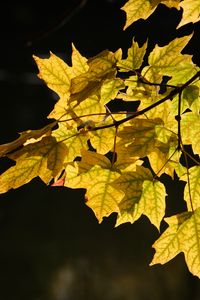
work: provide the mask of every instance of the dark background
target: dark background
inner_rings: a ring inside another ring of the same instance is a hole
[[[168,299],[175,300],[199,299],[200,281],[189,273],[182,254],[164,266],[148,266],[154,253],[151,246],[159,234],[144,216],[133,225],[126,224],[114,229],[116,214],[108,218],[99,225],[92,212],[84,203],[84,192],[56,187],[46,187],[38,178],[29,184],[0,196],[0,300],[101,300],[127,300]],[[25,1],[7,2],[1,6],[0,25],[1,46],[0,51],[0,93],[1,99],[0,142],[5,143],[17,137],[17,132],[29,129],[36,129],[48,123],[46,117],[53,108],[56,97],[37,77],[38,70],[32,58],[33,54],[47,58],[50,50],[70,64],[71,45],[72,41],[83,55],[90,57],[105,49],[114,51],[121,47],[125,50],[130,46],[133,35],[142,44],[148,37],[150,49],[157,43],[163,45],[176,36],[188,34],[195,30],[194,37],[184,52],[194,55],[194,62],[200,65],[199,50],[199,24],[186,26],[179,30],[174,30],[182,13],[173,9],[169,10],[162,6],[146,21],[139,21],[124,32],[122,29],[125,22],[125,15],[119,8],[126,2],[118,0],[76,0],[72,1],[60,1],[45,3],[41,1]],[[183,187],[177,180],[173,183],[166,177],[167,193],[167,215],[170,215],[172,209],[176,212],[180,212],[185,203],[176,197]],[[0,166],[2,172],[8,165],[8,161],[2,158]],[[158,17],[161,12],[162,18]]]

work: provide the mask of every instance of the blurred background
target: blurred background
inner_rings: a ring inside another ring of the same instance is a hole
[[[183,254],[179,255],[167,265],[148,267],[154,252],[151,246],[159,234],[144,216],[133,225],[127,224],[114,228],[116,217],[115,213],[98,225],[93,212],[84,204],[84,191],[57,187],[47,187],[37,178],[29,184],[0,196],[0,300],[134,300],[162,299],[178,300],[199,300],[200,288],[200,280],[189,273],[185,264]],[[127,1],[117,0],[67,0],[46,3],[42,1],[8,1],[1,5],[0,18],[0,35],[1,39],[0,56],[0,95],[1,99],[0,118],[0,143],[6,143],[17,137],[17,133],[25,130],[41,128],[49,122],[46,117],[54,107],[57,96],[42,83],[37,77],[38,70],[32,58],[33,54],[47,58],[50,50],[70,64],[71,45],[72,41],[80,52],[88,58],[105,49],[114,51],[121,47],[125,51],[131,45],[132,37],[141,44],[148,38],[150,49],[157,43],[162,46],[174,37],[191,33],[194,29],[194,36],[184,52],[193,55],[194,62],[200,66],[199,48],[200,26],[191,24],[175,30],[182,13],[172,9],[166,9],[163,5],[146,21],[140,20],[123,32],[125,13],[119,9]],[[182,199],[176,199],[183,186],[177,179],[173,183],[166,177],[167,194],[167,217],[173,212],[180,212],[185,207]],[[1,172],[7,168],[10,162],[1,158],[0,167]]]

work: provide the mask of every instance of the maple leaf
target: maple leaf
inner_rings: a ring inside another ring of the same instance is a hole
[[[138,43],[133,40],[132,46],[128,49],[128,55],[126,59],[121,59],[123,60],[118,61],[117,65],[119,68],[121,72],[127,72],[131,70],[135,70],[140,68],[143,62],[144,56],[146,52],[147,44],[148,43],[144,43],[144,45],[140,48],[138,44]]]
[[[146,215],[155,226],[159,229],[160,223],[164,215],[165,211],[165,197],[166,195],[164,185],[159,182],[154,182],[151,174],[149,170],[141,166],[137,166],[135,172],[125,172],[113,183],[117,186],[126,194],[122,200],[119,204],[120,212],[117,221],[116,226],[126,222],[135,222],[142,214]]]
[[[200,19],[200,9],[199,0],[184,0],[178,5],[183,9],[183,13],[182,18],[179,24],[178,23],[178,28],[186,24],[191,22],[194,23],[199,21]]]
[[[183,174],[180,178],[181,180],[186,181],[186,183],[184,191],[184,200],[186,201],[187,205],[188,211],[191,211],[196,209],[200,207],[200,194],[199,190],[200,180],[200,166],[195,166],[193,167],[192,167],[188,170],[189,174]],[[188,175],[189,177],[189,182],[188,179]]]
[[[54,122],[50,124],[49,124],[44,127],[40,129],[35,130],[31,130],[25,131],[20,133],[20,137],[13,141],[12,142],[0,145],[0,157],[4,156],[17,149],[21,146],[26,142],[31,139],[36,139],[40,138],[45,135],[49,135],[50,134],[52,129],[54,128],[57,123],[58,122]]]
[[[178,9],[179,7],[178,5],[181,0],[130,0],[125,3],[125,4],[121,9],[125,11],[126,13],[126,25],[125,23],[124,30],[134,22],[141,18],[144,19],[148,18],[154,11],[160,2],[164,4],[170,8],[174,7]]]
[[[84,131],[80,131],[76,128],[69,129],[68,125],[65,123],[59,123],[59,127],[52,134],[53,138],[54,136],[58,142],[63,144],[67,146],[68,152],[65,156],[65,162],[69,162],[74,160],[76,157],[81,155],[81,150],[85,148],[86,150],[88,147],[87,142],[88,138],[88,134]]]
[[[122,79],[117,78],[113,78],[115,79],[106,79],[103,83],[100,89],[100,98],[101,104],[105,105],[106,104],[112,100],[115,99],[119,91],[120,90],[124,88],[125,88],[125,86]]]
[[[50,57],[46,59],[42,59],[34,55],[33,57],[35,60],[39,69],[39,72],[38,77],[46,82],[47,86],[55,92],[60,96],[61,96],[65,95],[69,93],[71,79],[73,76],[71,70],[71,68],[61,59],[54,54],[50,52]]]
[[[65,186],[73,188],[83,188],[87,190],[85,196],[87,201],[86,203],[94,212],[99,222],[102,222],[103,217],[109,216],[112,212],[119,212],[118,204],[123,197],[124,193],[111,185],[121,174],[112,169],[110,161],[105,157],[103,155],[88,151],[83,151],[82,154],[83,161],[79,162],[75,162],[74,166],[68,165],[66,169],[67,176],[65,182]]]
[[[121,48],[114,52],[106,50],[89,59],[85,57],[72,45],[71,65],[66,64],[62,59],[51,53],[49,58],[34,57],[39,69],[39,77],[46,82],[47,86],[58,94],[59,98],[48,118],[57,120],[41,129],[25,131],[14,141],[0,146],[0,157],[5,156],[14,161],[14,165],[0,175],[0,193],[6,192],[10,189],[19,187],[38,176],[48,185],[85,189],[86,204],[92,209],[99,222],[114,212],[118,214],[116,226],[126,222],[134,222],[144,215],[159,229],[165,213],[165,185],[156,179],[164,173],[174,178],[175,174],[185,183],[184,196],[187,206],[186,212],[165,219],[169,227],[152,246],[157,250],[152,263],[165,263],[183,251],[189,270],[200,278],[200,249],[199,245],[200,219],[200,195],[199,188],[200,168],[197,159],[185,150],[185,145],[191,145],[193,152],[200,155],[200,123],[199,112],[200,68],[193,63],[191,55],[181,53],[193,36],[189,35],[174,39],[163,47],[156,45],[149,55],[146,42],[140,47],[133,37],[130,47],[123,57]],[[124,29],[140,18],[146,19],[152,14],[160,3],[170,8],[182,9],[183,13],[179,27],[191,22],[195,23],[200,19],[200,0],[130,0],[122,7],[127,17]],[[109,104],[119,105],[119,99],[130,108],[126,111],[112,111]],[[194,166],[189,168],[181,164],[183,155],[188,166],[187,157],[192,160]],[[132,101],[137,101],[137,112],[135,102],[132,110]],[[143,166],[144,157],[149,166]]]
[[[178,254],[183,251],[185,258],[186,262],[189,269],[192,274],[198,276],[200,279],[200,247],[199,243],[200,237],[200,207],[193,212],[185,212],[181,214],[170,217],[165,219],[169,226],[155,243],[154,242],[153,248],[155,248],[156,252],[152,261],[150,265],[157,264],[163,264],[174,258]]]
[[[26,145],[20,150],[8,156],[12,159],[16,161],[16,165],[9,168],[7,171],[0,175],[0,193],[4,193],[12,188],[14,189],[29,182],[35,177],[39,176],[46,184],[53,178],[55,178],[60,175],[60,174],[63,169],[63,163],[66,155],[68,151],[66,146],[62,143],[58,143],[54,137],[48,136],[50,137],[45,137],[40,141],[36,143]]]
[[[89,67],[87,63],[87,58],[86,58],[80,54],[80,53],[72,43],[72,66],[71,71],[73,72],[74,76],[74,77],[79,75],[88,71]]]
[[[194,152],[200,155],[200,129],[199,131],[200,125],[200,120],[199,113],[188,112],[184,114],[183,114],[181,118],[181,136],[183,144],[191,144]]]
[[[116,74],[116,65],[118,57],[118,54],[108,51],[104,51],[94,57],[89,59],[87,63],[89,68],[87,72],[83,73],[78,76],[74,77],[71,82],[70,92],[71,94],[70,98],[70,102],[76,101],[79,103],[89,97],[93,95],[98,93],[101,86],[106,79],[114,79]]]
[[[154,71],[154,72],[158,73],[158,72],[164,75],[172,76],[173,75],[180,71],[185,69],[188,65],[189,63],[193,69],[193,64],[191,60],[191,55],[181,54],[181,52],[183,49],[188,43],[192,36],[193,35],[191,35],[175,39],[167,45],[163,47],[159,47],[157,44],[150,54],[148,60],[149,64]]]
[[[92,147],[96,149],[97,152],[101,154],[105,154],[112,150],[112,149],[114,146],[115,136],[116,132],[115,128],[111,127],[107,128],[105,128],[100,130],[91,132],[90,136],[90,140]]]
[[[127,153],[132,157],[144,157],[153,150],[155,146],[156,140],[155,126],[161,122],[161,120],[159,119],[154,119],[150,120],[146,119],[133,119],[130,126],[124,126],[124,128],[117,133],[117,136],[121,138],[117,144],[116,147],[117,151],[120,152],[126,150]]]
[[[155,10],[156,6],[160,1],[154,1],[153,5],[150,3],[153,1],[147,0],[130,0],[125,3],[125,4],[121,9],[125,11],[126,13],[126,23],[124,27],[124,30],[134,22],[141,18],[146,19]]]

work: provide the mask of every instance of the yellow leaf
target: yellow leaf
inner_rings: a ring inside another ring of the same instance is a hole
[[[76,177],[76,172],[74,172],[74,179],[68,177],[67,186],[78,188],[83,188],[87,190],[86,195],[86,203],[94,212],[99,222],[102,222],[103,218],[108,216],[114,212],[119,212],[118,204],[121,200],[124,194],[123,192],[116,189],[110,184],[121,175],[117,172],[113,171],[110,169],[101,168],[101,167],[95,164],[89,171],[85,173],[81,173],[80,175]],[[73,171],[69,165],[66,172]]]
[[[86,172],[90,169],[95,165],[101,166],[102,168],[109,169],[111,168],[111,163],[109,159],[105,156],[101,154],[91,151],[82,149],[81,153],[81,157],[82,157],[80,162],[78,162],[79,174],[85,172]]]
[[[118,78],[114,78],[116,79],[106,79],[102,85],[101,87],[100,94],[100,100],[101,104],[105,105],[106,104],[112,100],[115,99],[119,91],[120,90],[126,87],[125,86],[122,80]]]
[[[70,91],[72,95],[80,93],[81,100],[78,101],[77,97],[78,95],[71,96],[71,102],[75,100],[79,102],[83,100],[93,94],[98,90],[101,85],[102,81],[107,78],[111,75],[111,78],[114,78],[117,59],[116,60],[115,54],[109,51],[104,51],[94,57],[89,59],[87,63],[89,67],[88,71],[77,76],[72,79],[71,84]]]
[[[87,132],[83,131],[78,131],[78,129],[76,128],[69,129],[68,125],[67,124],[63,122],[64,123],[59,123],[59,128],[55,130],[52,134],[52,136],[54,136],[58,142],[63,143],[68,149],[68,153],[65,157],[65,163],[73,161],[77,156],[81,156],[81,150],[83,149],[87,149],[88,147],[87,143],[88,137],[88,136]]]
[[[14,151],[21,146],[30,139],[32,139],[32,138],[36,139],[40,138],[45,135],[49,135],[54,126],[56,126],[57,122],[52,122],[54,123],[49,124],[42,128],[37,130],[31,130],[25,131],[20,133],[20,137],[13,141],[12,142],[0,145],[0,157],[4,156],[13,151]]]
[[[187,212],[174,216],[165,219],[169,225],[167,229],[154,244],[153,247],[155,248],[156,252],[152,261],[151,265],[159,263],[162,264],[166,263],[174,257],[181,252],[183,252],[185,257],[186,263],[189,269],[192,274],[197,276],[200,278],[200,223],[200,207],[192,213]]]
[[[160,225],[165,213],[165,198],[166,194],[164,185],[161,183],[162,182],[145,180],[143,183],[143,186],[142,193],[138,209],[139,212],[147,216],[153,225],[155,225],[158,229],[159,231]]]
[[[180,71],[185,69],[185,64],[186,64],[190,63],[192,67],[193,64],[191,59],[192,55],[180,54],[183,49],[188,43],[192,36],[193,35],[188,35],[190,36],[186,36],[179,38],[175,39],[167,45],[163,47],[159,47],[157,44],[150,54],[148,60],[149,64],[154,70],[154,72],[160,72],[161,74],[171,76]]]
[[[178,9],[179,8],[179,4],[181,0],[162,0],[161,3],[162,3],[169,7],[169,8],[173,8],[174,7]]]
[[[182,18],[178,26],[178,28],[186,24],[191,22],[194,23],[199,21],[200,19],[200,4],[199,0],[185,0],[180,3],[180,7],[183,9],[183,13]]]
[[[181,153],[177,151],[177,143],[171,142],[165,144],[163,143],[159,143],[155,145],[155,149],[149,154],[148,155],[149,161],[154,172],[155,172],[156,176],[161,176],[164,172],[173,178],[174,178],[174,171],[176,170],[180,175],[181,169],[180,162],[179,162],[181,154]]]
[[[81,152],[81,161],[75,161],[72,165],[71,163],[67,165],[66,169],[66,173],[67,175],[65,179],[65,186],[72,188],[79,188],[85,186],[83,183],[85,177],[81,177],[86,175],[83,175],[88,172],[92,167],[96,165],[99,166],[104,169],[110,169],[111,167],[111,163],[109,159],[103,155],[100,154],[92,151],[82,149]],[[87,181],[86,179],[86,183],[87,185]]]
[[[88,181],[92,179],[92,182],[87,189],[86,196],[87,201],[86,203],[94,212],[100,223],[103,218],[108,216],[114,212],[119,212],[118,204],[123,197],[124,193],[114,188],[110,184],[121,175],[120,174],[111,170],[107,169],[101,169],[100,167],[96,166],[91,169],[92,177],[88,177]]]
[[[200,166],[194,166],[189,169],[189,182],[187,174],[184,174],[181,178],[181,180],[183,180],[187,182],[185,186],[184,193],[184,200],[186,201],[188,210],[191,211],[196,209],[200,207],[200,189],[199,191],[200,183]]]
[[[199,113],[187,112],[181,116],[181,137],[183,144],[191,144],[192,146],[192,148],[195,154],[199,154],[200,156],[200,117]]]
[[[141,18],[145,19],[148,18],[155,9],[156,7],[155,5],[151,5],[152,0],[130,0],[126,2],[126,3],[122,8],[126,13],[126,23],[124,27],[124,30],[134,22]],[[162,1],[156,1],[154,0],[154,3],[157,4]]]
[[[126,59],[121,59],[123,60],[118,61],[117,65],[120,69],[121,72],[127,72],[139,69],[141,66],[142,65],[145,53],[146,53],[147,43],[143,43],[145,44],[140,48],[137,42],[134,42],[134,39],[131,48],[128,49],[128,55]]]
[[[159,119],[154,119],[150,120],[146,119],[135,119],[131,122],[131,126],[125,126],[122,130],[118,132],[118,137],[122,138],[121,139],[117,144],[116,149],[120,148],[125,146],[126,152],[132,157],[143,157],[147,155],[152,151],[153,151],[155,146],[156,140],[155,126],[161,122],[161,120]]]
[[[43,79],[46,83],[49,88],[56,92],[59,96],[63,96],[69,93],[70,86],[70,82],[73,75],[71,71],[71,67],[70,67],[61,59],[52,53],[50,53],[50,57],[47,59],[42,59],[36,56],[33,56],[36,62],[39,69],[39,75],[38,73],[39,78]]]
[[[62,143],[58,143],[54,137],[48,136],[50,137],[45,137],[40,141],[33,144],[29,144],[22,149],[9,156],[16,161],[16,165],[10,168],[0,176],[0,193],[6,192],[11,188],[15,189],[29,182],[35,177],[39,176],[46,184],[53,178],[59,176],[64,167],[63,164],[67,150],[66,146]]]
[[[112,185],[119,190],[123,191],[125,195],[119,205],[120,212],[118,217],[117,220],[116,226],[126,222],[130,222],[132,223],[136,221],[141,215],[142,213],[139,204],[141,198],[142,192],[142,186],[144,181],[147,180],[152,180],[152,176],[150,170],[141,166],[137,166],[135,172],[124,172]]]
[[[156,264],[161,263],[159,264],[164,264],[171,260],[172,259],[181,252],[181,242],[183,242],[182,237],[183,237],[185,241],[185,238],[182,233],[183,229],[182,225],[187,221],[188,221],[191,216],[191,212],[187,212],[180,214],[167,218],[164,219],[167,223],[169,226],[160,237],[153,245],[153,248],[155,248],[156,252],[152,261],[150,265]]]
[[[74,77],[79,75],[88,71],[87,59],[81,55],[79,51],[77,50],[73,44],[72,45],[72,69],[74,76]]]

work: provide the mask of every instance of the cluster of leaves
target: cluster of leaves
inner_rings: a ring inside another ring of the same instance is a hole
[[[199,108],[200,68],[193,63],[192,56],[181,53],[193,35],[176,38],[161,48],[157,44],[149,54],[147,43],[140,45],[133,40],[125,59],[120,49],[114,53],[106,50],[88,60],[72,45],[72,66],[68,65],[58,57],[51,53],[49,58],[43,59],[33,56],[39,69],[39,77],[46,82],[47,86],[59,95],[59,99],[49,117],[54,121],[42,129],[22,132],[17,140],[0,146],[0,156],[7,156],[16,163],[0,176],[0,194],[22,186],[38,176],[47,184],[63,186],[70,188],[82,188],[86,190],[86,203],[94,212],[99,222],[113,212],[117,213],[116,226],[126,222],[134,222],[144,215],[159,229],[165,214],[165,186],[160,179],[164,172],[173,179],[176,173],[180,180],[185,181],[184,196],[187,206],[186,211],[164,219],[169,225],[153,246],[156,251],[151,264],[164,264],[183,251],[190,271],[200,278],[200,166],[196,158],[200,153],[200,125]],[[182,9],[183,12],[179,27],[190,22],[198,22],[200,13],[200,0],[129,0],[122,9],[126,12],[127,18],[125,28],[140,18],[146,18],[162,3],[170,8]],[[108,107],[111,100],[136,101],[140,103],[137,111],[110,111]],[[185,151],[185,145],[191,145],[195,157]],[[193,166],[189,167],[188,159],[193,160]],[[144,158],[149,163],[144,165]]]

